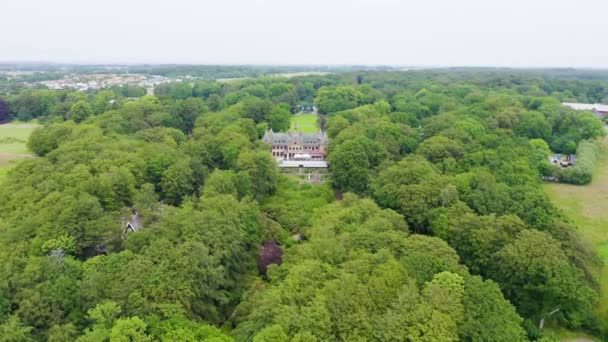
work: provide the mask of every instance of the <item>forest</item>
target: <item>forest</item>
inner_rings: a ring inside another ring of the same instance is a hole
[[[590,181],[598,151],[595,141],[605,135],[604,123],[591,113],[562,106],[562,102],[608,103],[608,83],[601,77],[586,77],[573,71],[449,69],[408,71],[350,71],[285,78],[260,75],[228,82],[201,80],[159,85],[152,96],[119,88],[87,92],[20,88],[0,97],[0,120],[36,120],[43,125],[31,134],[27,147],[37,156],[17,163],[0,187],[0,341],[510,341],[556,341],[549,329],[562,328],[585,332],[600,339],[608,339],[608,317],[595,309],[600,296],[599,271],[604,263],[590,243],[582,238],[574,222],[552,204],[542,188],[543,176],[560,174],[564,181],[581,185]],[[328,161],[331,175],[327,183],[314,185],[282,172],[261,138],[268,128],[286,132],[301,103],[315,103],[320,113],[319,125],[330,137]],[[548,157],[556,153],[580,155],[581,165],[557,172]],[[138,229],[126,230],[125,223],[137,215]]]

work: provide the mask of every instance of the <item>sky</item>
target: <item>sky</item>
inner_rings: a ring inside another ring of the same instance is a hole
[[[410,66],[476,66],[608,68],[608,0],[297,0],[37,0],[0,0],[0,61],[36,61],[86,63],[281,64],[333,64],[397,65]]]

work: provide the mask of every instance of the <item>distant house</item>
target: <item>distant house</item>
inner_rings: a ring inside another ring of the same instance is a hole
[[[265,134],[263,138],[263,142],[270,146],[273,155],[276,159],[289,161],[293,160],[304,161],[322,161],[326,159],[327,151],[328,138],[326,133],[322,131],[315,133],[303,133],[291,131],[286,133],[277,133],[270,129]]]
[[[563,105],[571,108],[577,110],[581,110],[590,111],[594,113],[599,119],[603,121],[604,119],[608,114],[608,105],[600,104],[575,103],[562,103]]]
[[[312,104],[302,104],[300,105],[299,106],[300,112],[309,113],[315,113],[315,115],[318,111],[316,106]]]

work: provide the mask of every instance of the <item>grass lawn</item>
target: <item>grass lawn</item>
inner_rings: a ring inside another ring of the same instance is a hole
[[[291,129],[296,131],[296,124],[297,126],[297,131],[304,133],[315,133],[319,131],[318,119],[318,115],[314,114],[297,114],[292,116],[291,121]]]
[[[10,123],[0,125],[0,182],[4,179],[9,168],[13,166],[16,160],[29,157],[31,154],[26,145],[28,139],[33,130],[40,125],[33,123]]]
[[[600,302],[597,309],[599,314],[608,315],[608,198],[608,137],[600,142],[601,152],[591,184],[584,186],[569,185],[565,184],[546,183],[544,187],[552,202],[560,208],[576,223],[585,239],[595,246],[604,263],[601,275],[601,291]]]

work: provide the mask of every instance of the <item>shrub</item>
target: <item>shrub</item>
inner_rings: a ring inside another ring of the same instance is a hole
[[[579,143],[576,154],[577,159],[572,167],[566,168],[562,168],[558,166],[553,166],[553,169],[549,171],[550,175],[556,176],[559,182],[571,184],[582,185],[587,184],[591,182],[593,173],[599,154],[599,147],[595,142],[587,140]]]

